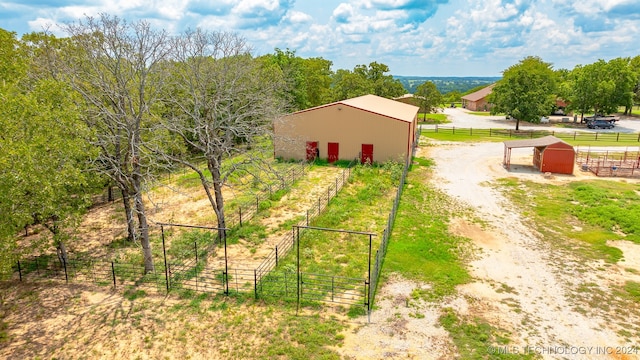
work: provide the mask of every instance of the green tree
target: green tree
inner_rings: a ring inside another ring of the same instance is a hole
[[[633,94],[633,102],[636,104],[640,104],[640,56],[635,56],[637,57],[632,58],[630,62],[630,67],[634,74],[635,78],[634,85],[632,90]]]
[[[503,78],[497,82],[488,100],[495,105],[492,109],[492,113],[506,113],[516,119],[516,130],[519,130],[519,121],[523,120],[536,123],[540,121],[540,117],[547,114],[555,102],[556,84],[556,75],[552,69],[551,64],[544,62],[539,58],[530,56],[523,59],[517,64],[510,67],[503,72]]]
[[[284,51],[280,49],[276,48],[274,54],[261,57],[265,62],[276,64],[282,71],[287,84],[287,88],[284,92],[288,95],[285,99],[292,104],[294,110],[300,110],[324,104],[330,99],[330,89],[332,78],[332,74],[331,70],[332,62],[321,58],[312,58],[306,59],[296,56],[294,51],[288,49]]]
[[[406,91],[401,82],[390,75],[384,75],[390,71],[386,64],[381,64],[373,62],[368,65],[357,65],[353,71],[345,70],[341,69],[336,72],[333,79],[332,88],[333,95],[331,100],[338,101],[363,95],[372,94],[387,98],[393,98],[403,95]]]
[[[48,230],[42,240],[52,240],[61,260],[67,261],[66,244],[89,204],[97,179],[88,171],[89,157],[93,151],[85,140],[89,134],[89,130],[80,120],[80,113],[74,105],[73,91],[65,84],[39,73],[33,57],[39,55],[33,41],[46,36],[42,34],[27,34],[20,43],[12,35],[0,30],[3,45],[8,45],[7,51],[0,51],[1,76],[4,80],[0,85],[0,165],[0,210],[4,217],[0,227],[0,265],[5,264],[15,248],[16,233],[18,229],[37,224],[44,226]],[[51,242],[46,241],[28,245],[39,246],[48,246]]]
[[[315,107],[330,102],[332,77],[333,73],[331,69],[332,65],[331,61],[318,57],[305,59],[303,64],[306,77],[306,87],[308,103],[308,107]]]
[[[459,91],[455,90],[448,93],[444,94],[444,97],[446,101],[446,103],[450,103],[459,102],[461,101],[462,93]]]
[[[632,67],[630,58],[616,58],[611,60],[607,63],[608,77],[614,81],[614,87],[612,93],[609,95],[608,102],[604,107],[607,113],[612,113],[617,112],[620,106],[626,107],[624,113],[627,114],[633,105],[634,87],[637,83],[637,76]]]
[[[418,86],[414,95],[421,112],[428,113],[436,112],[437,108],[442,105],[443,101],[443,97],[436,87],[437,86],[433,83],[429,81],[423,83]]]
[[[624,106],[628,108],[632,105],[633,97],[633,88],[637,80],[633,70],[628,59],[619,58],[612,60],[608,63],[603,60],[599,60],[594,63],[583,66],[576,66],[572,71],[569,77],[570,79],[571,89],[569,98],[571,102],[571,108],[580,112],[582,116],[586,113],[592,111],[597,114],[604,113],[612,113],[618,111],[619,106]]]

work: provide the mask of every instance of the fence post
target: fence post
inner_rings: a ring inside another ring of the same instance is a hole
[[[114,263],[115,262],[111,261],[111,268],[112,272],[113,282],[114,290],[116,287],[116,281],[115,268]]]
[[[335,287],[334,282],[335,276],[332,276],[331,289],[331,300],[333,303],[334,299]]]
[[[198,256],[197,241],[194,241],[195,260],[195,277],[196,287],[196,291],[198,291],[198,269],[197,271],[198,263]]]
[[[278,265],[278,247],[276,244],[275,249],[275,258],[276,268]]]
[[[21,265],[19,260],[18,259],[17,263],[19,274],[19,278],[21,282],[22,280]]]
[[[259,210],[259,196],[256,196],[256,214]]]
[[[165,270],[165,274],[166,286],[167,293],[169,293],[169,279],[167,262],[166,251],[165,239],[164,232],[164,228],[161,224],[162,241]]]
[[[258,295],[257,278],[257,269],[254,269],[254,295],[255,299],[258,299]]]
[[[306,226],[309,226],[309,210],[306,210]]]
[[[618,131],[616,140],[618,143],[619,139],[620,133]]]
[[[239,226],[242,227],[242,209],[243,208],[239,207]]]

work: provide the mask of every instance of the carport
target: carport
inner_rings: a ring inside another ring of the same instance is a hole
[[[504,153],[503,164],[509,171],[511,163],[511,152],[513,148],[521,148],[534,147],[533,158],[533,164],[535,168],[542,172],[558,173],[565,174],[573,174],[573,170],[575,162],[575,151],[573,147],[567,143],[553,136],[548,136],[540,138],[534,139],[513,140],[504,142]]]

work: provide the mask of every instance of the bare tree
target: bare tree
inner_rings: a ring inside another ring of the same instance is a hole
[[[164,117],[164,126],[183,140],[191,156],[187,157],[172,156],[173,160],[190,167],[199,177],[217,218],[217,227],[226,228],[224,208],[223,188],[232,173],[241,169],[246,169],[245,164],[260,161],[256,158],[246,157],[230,162],[226,160],[246,151],[257,144],[259,139],[267,140],[273,119],[283,112],[283,83],[280,69],[252,57],[244,39],[231,33],[194,30],[174,39],[172,57],[175,62],[171,71],[172,79],[166,102],[167,110]],[[205,160],[210,175],[198,167],[198,160]],[[222,230],[220,236],[226,236]]]
[[[80,95],[85,109],[83,118],[94,132],[91,142],[101,150],[95,161],[96,169],[110,178],[121,189],[127,220],[129,238],[136,239],[136,219],[140,232],[139,237],[143,252],[146,273],[154,270],[145,206],[143,202],[143,185],[150,175],[150,160],[142,146],[145,130],[150,128],[153,118],[149,110],[159,98],[164,73],[160,65],[165,59],[169,50],[169,39],[165,32],[152,30],[149,24],[143,21],[129,23],[118,18],[102,14],[98,18],[88,17],[83,21],[66,25],[64,29],[70,36],[69,47],[63,51],[59,51],[52,68],[55,73],[69,82]]]

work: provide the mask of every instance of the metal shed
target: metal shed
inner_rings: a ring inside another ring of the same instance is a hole
[[[351,160],[357,157],[362,163],[384,162],[390,160],[404,162],[411,153],[411,148],[416,140],[418,107],[373,95],[365,95],[288,114],[274,121],[274,155],[285,159],[312,160],[317,157],[333,162],[339,160]]]
[[[503,164],[507,169],[510,169],[511,155],[512,148],[520,148],[533,147],[533,164],[535,168],[542,172],[558,173],[563,174],[573,174],[575,159],[575,149],[567,143],[553,136],[547,136],[541,138],[505,141]]]

